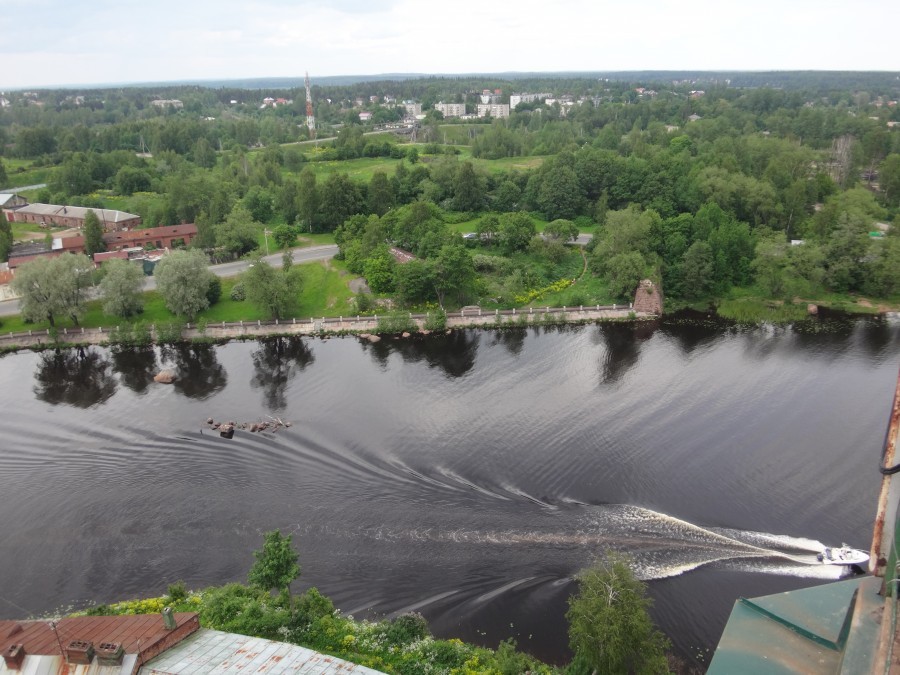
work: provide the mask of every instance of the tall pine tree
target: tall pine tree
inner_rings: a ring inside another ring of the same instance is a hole
[[[105,245],[102,238],[103,230],[99,219],[93,210],[88,210],[85,217],[83,229],[85,242],[85,251],[88,256],[93,256],[94,253],[105,251]]]
[[[13,242],[13,238],[12,229],[4,213],[0,210],[0,262],[7,262],[9,257]]]

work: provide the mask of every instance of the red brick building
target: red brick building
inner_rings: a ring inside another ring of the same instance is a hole
[[[64,206],[36,203],[26,205],[5,212],[9,222],[30,223],[48,226],[82,229],[87,212],[92,210],[99,219],[104,231],[108,232],[139,227],[142,219],[138,215],[116,210],[70,206]]]
[[[189,245],[197,235],[197,228],[194,223],[126,231],[104,233],[103,240],[108,251],[112,252],[149,246],[159,250],[177,248]],[[35,242],[14,246],[9,259],[9,268],[14,269],[23,264],[42,256],[54,257],[66,253],[84,253],[84,237],[80,236],[55,238],[49,250],[43,242]],[[104,256],[102,260],[112,256]]]

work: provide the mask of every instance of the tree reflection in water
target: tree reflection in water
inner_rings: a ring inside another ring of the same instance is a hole
[[[223,366],[219,363],[214,346],[199,344],[177,344],[161,347],[161,360],[176,371],[177,376],[173,384],[174,389],[188,398],[205,399],[224,388],[227,383],[227,374]]]
[[[385,335],[380,342],[375,343],[363,342],[363,348],[371,353],[376,362],[385,368],[391,354],[397,352],[405,362],[415,363],[425,360],[430,367],[438,367],[449,377],[459,377],[467,373],[474,367],[479,339],[477,331],[469,330],[454,330],[448,334],[433,336],[395,339]]]
[[[493,336],[492,346],[499,344],[506,348],[509,353],[515,356],[519,355],[523,348],[525,339],[528,334],[528,329],[523,327],[517,327],[513,328],[505,328],[492,331],[491,335]]]
[[[158,370],[156,354],[152,346],[144,347],[112,348],[112,361],[114,370],[118,373],[121,383],[138,394],[143,394],[147,390]]]
[[[602,359],[600,377],[602,384],[616,384],[640,359],[641,342],[649,339],[659,327],[659,321],[639,321],[641,322],[603,323],[597,325],[594,341],[605,345],[606,349]]]
[[[314,354],[301,338],[278,337],[259,341],[259,347],[252,355],[255,373],[251,381],[251,387],[262,389],[264,401],[267,407],[274,410],[284,410],[287,406],[286,392],[288,383],[299,372],[315,361]]]
[[[35,377],[37,383],[34,389],[37,399],[53,404],[65,404],[81,408],[87,408],[106,401],[115,393],[117,385],[111,371],[111,364],[103,354],[91,348],[74,348],[42,352]]]

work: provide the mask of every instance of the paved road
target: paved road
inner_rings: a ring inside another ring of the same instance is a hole
[[[0,193],[16,193],[24,191],[31,190],[41,189],[48,186],[46,183],[17,187],[12,187],[0,189]]]
[[[292,249],[292,256],[295,263],[303,263],[332,258],[338,251],[338,247],[334,245],[324,245],[320,246]],[[229,277],[239,275],[249,267],[251,261],[241,260],[217,265],[212,265],[208,268],[219,277]],[[7,316],[20,314],[19,300],[0,301],[0,316]],[[261,258],[274,266],[281,266],[282,252]],[[156,280],[153,276],[144,278],[143,289],[147,291],[156,289]]]

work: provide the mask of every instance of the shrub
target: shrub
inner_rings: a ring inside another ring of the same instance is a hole
[[[534,671],[538,666],[537,662],[526,654],[516,650],[516,641],[511,638],[500,643],[494,656],[494,667],[503,675],[519,675],[523,673]]]
[[[218,276],[213,275],[210,279],[208,289],[207,288],[206,296],[210,306],[214,305],[220,299],[222,291],[222,286],[221,281]]]
[[[178,321],[172,321],[170,322],[163,322],[156,325],[157,341],[161,344],[173,344],[181,341],[184,324]]]
[[[232,288],[230,294],[231,299],[235,301],[243,301],[246,299],[246,295],[245,288],[242,282],[237,282]]]
[[[111,345],[119,347],[140,347],[152,344],[152,336],[150,328],[142,322],[134,324],[124,324],[113,329],[109,337],[109,341]]]
[[[335,610],[333,603],[329,598],[321,594],[316,587],[312,587],[298,597],[295,607],[294,626],[301,626],[312,623],[324,617],[333,615]]]
[[[210,589],[205,595],[201,615],[201,621],[204,626],[224,631],[273,639],[280,639],[281,629],[288,626],[291,621],[290,611],[265,592],[250,588],[241,584],[233,583],[218,588]]]
[[[475,254],[472,258],[475,269],[479,272],[492,272],[505,275],[511,272],[514,264],[507,258],[497,256],[493,256],[481,254]]]
[[[360,292],[355,295],[353,300],[357,310],[361,314],[371,312],[374,308],[376,303],[372,295],[368,293]]]
[[[397,312],[381,316],[378,320],[376,330],[377,333],[401,333],[407,331],[414,331],[418,330],[417,326],[407,312]]]
[[[181,602],[187,598],[188,596],[187,590],[184,581],[178,581],[169,585],[167,589],[167,594],[173,603]]]
[[[426,619],[421,614],[414,612],[410,612],[399,616],[390,622],[385,633],[387,638],[391,643],[399,645],[404,644],[408,644],[431,636]]]
[[[446,313],[443,309],[439,308],[435,310],[429,311],[424,322],[424,329],[432,331],[437,331],[444,330],[447,325],[447,317]]]

